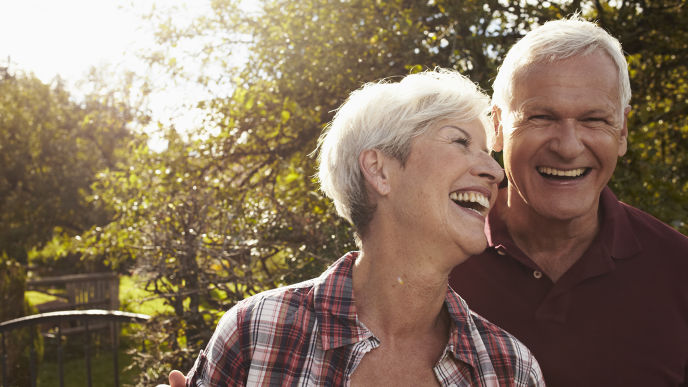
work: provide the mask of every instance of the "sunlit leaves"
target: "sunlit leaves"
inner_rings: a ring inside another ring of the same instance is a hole
[[[38,249],[52,237],[56,226],[60,232],[73,236],[96,223],[105,221],[106,213],[87,203],[86,198],[90,193],[90,186],[100,168],[115,166],[122,155],[117,150],[132,138],[126,126],[131,117],[128,111],[113,101],[89,95],[80,103],[74,102],[58,81],[52,86],[44,84],[32,76],[17,74],[0,78],[0,251],[22,261],[26,260],[26,252],[33,248]]]

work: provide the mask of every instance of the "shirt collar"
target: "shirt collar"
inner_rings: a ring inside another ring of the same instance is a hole
[[[359,252],[350,252],[341,258],[326,270],[317,280],[313,288],[312,302],[320,325],[323,350],[341,347],[367,339],[373,335],[358,320],[354,303],[352,273],[353,264],[358,256]],[[473,333],[476,328],[471,318],[471,313],[465,301],[448,286],[445,301],[452,323],[447,349],[452,352],[457,359],[474,367],[479,366],[479,358],[475,347],[472,343]]]
[[[354,303],[352,272],[353,265],[359,253],[355,252],[350,252],[338,260],[332,265],[317,279],[313,289],[312,301],[317,320],[320,326],[323,350],[344,346],[364,340],[372,335],[358,320]]]
[[[451,351],[457,359],[473,367],[478,367],[480,363],[476,347],[472,340],[474,336],[474,332],[477,328],[474,324],[471,317],[471,313],[466,303],[458,294],[448,287],[445,303],[452,321],[452,325],[447,350]]]
[[[625,204],[620,203],[609,187],[605,187],[600,196],[600,203],[599,208],[601,216],[600,225],[600,231],[589,249],[600,249],[609,257],[616,259],[626,259],[634,256],[641,251],[641,245],[634,231],[627,213],[624,209]],[[497,205],[488,215],[485,225],[485,231],[489,246],[494,248],[504,246],[508,250],[517,249],[510,236],[505,224],[500,218],[498,207]]]
[[[608,253],[615,259],[628,259],[638,254],[642,249],[639,238],[633,228],[627,211],[624,209],[627,205],[619,201],[609,187],[605,187],[600,198],[600,208],[602,212],[601,227],[599,235],[596,242],[602,244]]]

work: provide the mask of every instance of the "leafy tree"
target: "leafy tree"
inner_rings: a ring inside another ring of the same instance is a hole
[[[0,79],[0,253],[26,264],[29,249],[41,246],[52,238],[55,230],[72,236],[107,218],[105,213],[95,210],[86,200],[97,170],[107,166],[113,166],[122,155],[118,153],[118,146],[130,139],[130,133],[125,124],[131,120],[130,111],[103,96],[89,96],[81,103],[74,102],[58,80],[54,86],[47,85],[30,75],[12,74],[5,70]]]
[[[24,298],[27,259],[29,251],[43,248],[48,242],[62,252],[59,257],[69,256],[60,242],[79,234],[94,224],[104,223],[109,215],[89,204],[87,198],[97,170],[107,166],[113,167],[123,156],[120,152],[121,144],[132,138],[125,125],[132,119],[128,109],[107,95],[88,95],[80,102],[75,102],[58,79],[53,86],[46,85],[31,75],[12,74],[4,67],[0,71],[0,299],[0,322],[37,312]],[[36,347],[39,360],[42,352],[42,340],[37,327],[17,330],[7,341],[10,371],[8,381],[9,385],[28,385],[29,348]],[[55,256],[49,256],[47,262],[54,266]]]

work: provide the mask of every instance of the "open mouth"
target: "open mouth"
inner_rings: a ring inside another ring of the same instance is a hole
[[[485,216],[488,212],[490,204],[487,196],[481,193],[477,192],[453,192],[450,194],[450,198],[453,202],[462,207],[473,211],[477,213],[482,216]]]
[[[545,178],[555,180],[572,180],[580,178],[586,176],[590,172],[591,168],[560,169],[556,168],[548,167],[536,167],[539,174]]]

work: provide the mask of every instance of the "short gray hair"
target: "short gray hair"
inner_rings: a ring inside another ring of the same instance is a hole
[[[631,97],[631,90],[627,64],[620,42],[594,23],[582,19],[577,13],[569,18],[547,22],[529,32],[513,46],[508,52],[493,83],[493,105],[505,109],[513,94],[514,81],[525,69],[534,64],[549,63],[577,56],[582,56],[600,50],[606,53],[618,68],[619,85],[618,90],[622,108],[629,104]]]
[[[468,122],[479,118],[486,129],[491,125],[488,117],[489,98],[478,86],[456,71],[444,69],[435,69],[405,76],[398,83],[385,80],[366,84],[352,93],[337,111],[332,121],[323,132],[318,143],[318,177],[322,191],[333,200],[338,214],[347,220],[354,226],[357,236],[363,235],[376,209],[369,203],[363,176],[359,166],[359,155],[367,149],[377,149],[405,164],[410,152],[411,141],[438,120],[451,119]]]

